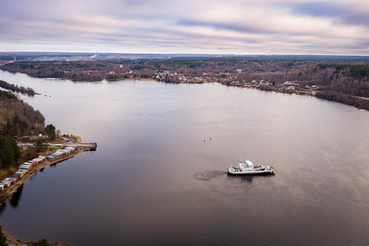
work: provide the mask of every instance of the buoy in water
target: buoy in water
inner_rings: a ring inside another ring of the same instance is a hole
[[[204,141],[205,143],[205,138]]]
[[[121,177],[121,172],[120,175]]]
[[[212,138],[209,139],[212,140]]]

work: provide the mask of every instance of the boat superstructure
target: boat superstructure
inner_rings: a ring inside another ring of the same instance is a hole
[[[233,166],[227,168],[229,174],[236,175],[246,175],[265,174],[274,174],[274,170],[273,167],[269,166],[264,166],[262,165],[258,166],[254,166],[252,162],[248,160],[244,161],[246,162],[239,162],[239,164],[240,165],[231,167]]]

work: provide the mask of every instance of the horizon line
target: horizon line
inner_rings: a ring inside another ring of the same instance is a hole
[[[27,53],[45,53],[68,54],[98,54],[100,55],[105,54],[128,55],[163,55],[168,56],[172,55],[183,56],[230,56],[234,57],[251,56],[262,56],[266,57],[271,56],[310,56],[315,57],[313,56],[319,57],[323,56],[330,57],[369,57],[369,55],[360,55],[354,54],[350,55],[344,54],[333,54],[335,55],[329,54],[269,54],[271,53],[265,54],[234,54],[230,53],[226,54],[216,53],[135,53],[113,52],[96,52],[76,51],[0,51],[0,54],[4,54]]]

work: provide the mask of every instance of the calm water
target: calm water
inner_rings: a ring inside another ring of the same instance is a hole
[[[96,152],[85,152],[67,161],[46,168],[23,186],[7,204],[1,215],[0,221],[6,231],[18,238],[37,240],[43,237],[72,245],[336,245],[369,245],[369,113],[355,108],[310,97],[278,94],[223,86],[216,84],[192,85],[176,85],[152,82],[124,81],[117,82],[79,83],[31,78],[25,75],[0,72],[0,79],[16,84],[31,87],[44,95],[31,98],[21,97],[44,114],[48,123],[52,123],[64,133],[74,133],[82,136],[84,141],[97,141],[99,146]],[[247,157],[256,164],[271,165],[276,169],[276,176],[232,177],[225,174],[226,167]]]

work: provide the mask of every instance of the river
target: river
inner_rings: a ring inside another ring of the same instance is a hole
[[[223,86],[217,83],[197,85],[183,84],[178,85],[146,81],[129,81],[85,83],[62,80],[32,78],[26,75],[0,71],[0,79],[16,85],[29,86],[42,95],[33,97],[21,96],[23,100],[42,112],[49,123],[53,124],[64,133],[80,134],[85,142],[98,142],[97,152],[85,152],[71,159],[46,168],[26,183],[7,203],[0,216],[0,222],[5,231],[19,239],[32,240],[46,239],[73,245],[329,245],[369,245],[369,112],[352,107],[311,97],[283,94]],[[234,177],[226,175],[225,168],[247,158],[257,165],[271,165],[275,168],[276,176]]]

